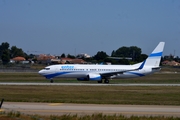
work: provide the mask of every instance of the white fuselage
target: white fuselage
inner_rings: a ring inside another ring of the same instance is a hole
[[[108,78],[124,78],[139,77],[144,76],[152,73],[157,71],[152,71],[152,69],[150,68],[145,68],[138,70],[133,70],[131,69],[136,69],[136,66],[132,65],[78,65],[70,64],[66,65],[67,64],[63,65],[55,65],[49,66],[44,69],[38,72],[42,75],[49,79],[56,77],[69,78],[83,78],[87,76],[87,75],[92,73],[95,74],[102,74],[118,72],[124,72],[123,73],[119,73],[115,74]],[[125,72],[122,71],[127,71]]]

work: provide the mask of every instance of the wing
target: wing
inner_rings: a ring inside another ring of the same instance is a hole
[[[143,62],[136,64],[132,66],[132,69],[130,69],[122,71],[117,71],[105,73],[101,73],[100,75],[104,78],[109,78],[115,75],[122,74],[125,72],[138,70],[143,69],[144,65],[146,61],[143,61]]]
[[[133,69],[121,71],[117,71],[105,73],[101,73],[100,75],[104,78],[107,78],[108,76],[108,78],[115,75],[122,74],[125,72],[138,70],[141,68],[136,68],[138,69]]]

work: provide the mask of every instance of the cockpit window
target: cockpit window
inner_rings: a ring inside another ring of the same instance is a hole
[[[46,70],[50,70],[50,68],[43,68]]]

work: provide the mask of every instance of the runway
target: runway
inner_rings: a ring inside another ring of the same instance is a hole
[[[35,85],[40,86],[57,86],[55,85],[60,86],[180,86],[180,84],[140,84],[142,83],[138,84],[127,84],[129,83],[121,84],[102,84],[96,83],[98,84],[92,83],[26,83],[28,82],[24,83],[17,83],[19,82],[14,83],[16,82],[12,83],[8,82],[8,83],[3,82],[1,83],[0,84],[1,85],[21,85],[26,86],[24,85],[31,86],[29,85],[37,86]]]
[[[83,115],[88,115],[100,113],[112,115],[116,114],[117,115],[121,115],[130,116],[134,115],[139,116],[167,116],[180,117],[180,106],[165,106],[145,105],[109,105],[89,104],[76,104],[56,103],[35,103],[17,102],[4,102],[4,103],[0,112],[5,111],[19,111],[20,113],[29,114],[49,115],[60,115],[67,114],[74,115],[72,114]]]

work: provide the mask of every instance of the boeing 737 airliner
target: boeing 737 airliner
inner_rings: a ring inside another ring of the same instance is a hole
[[[165,43],[166,42],[160,42],[154,50],[148,57],[147,59],[140,63],[132,65],[88,65],[74,64],[54,65],[48,66],[38,72],[46,78],[52,80],[49,82],[53,82],[53,78],[55,77],[70,78],[77,78],[77,80],[84,81],[97,81],[98,83],[102,83],[104,79],[104,83],[109,83],[109,79],[121,78],[125,78],[140,77],[159,71],[161,69],[159,65],[160,65],[160,62],[162,55]]]

